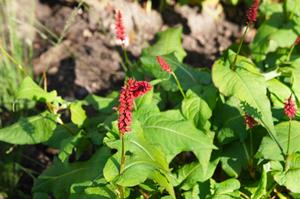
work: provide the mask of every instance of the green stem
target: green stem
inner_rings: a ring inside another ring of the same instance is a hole
[[[186,98],[186,96],[179,81],[175,73],[174,72],[170,73],[172,74],[177,84],[178,88],[180,91],[184,99]]]
[[[248,23],[241,39],[237,52],[234,59],[234,62],[232,63],[230,68],[235,71],[236,69],[236,64],[237,58],[239,54],[244,41],[248,30],[249,28],[249,23]]]
[[[251,160],[249,155],[248,150],[244,141],[241,141],[244,151],[245,152],[246,158],[248,162],[249,164]]]
[[[121,157],[120,168],[119,173],[120,175],[123,171],[125,166],[125,141],[124,136],[121,132],[121,140],[122,144],[121,153]]]
[[[122,50],[123,48],[124,58],[125,58],[125,62],[130,70],[130,67],[131,69],[132,64],[128,57],[127,51],[126,48],[123,47]]]
[[[295,45],[294,43],[291,47],[287,57],[287,61],[290,61],[290,58],[293,51],[295,47]]]
[[[250,138],[250,156],[252,160],[253,158],[253,136],[252,129],[249,130],[250,136],[249,134]]]
[[[286,155],[285,168],[287,171],[288,167],[289,164],[288,163],[289,159],[288,161],[289,157],[290,150],[289,152],[290,148],[290,141],[291,127],[291,118],[289,121],[288,135],[288,139],[287,148]]]
[[[119,175],[123,172],[125,165],[125,142],[124,135],[121,133],[120,135],[122,144],[121,149],[121,159],[120,164]],[[123,186],[119,186],[120,198],[123,199],[124,199],[124,188]]]

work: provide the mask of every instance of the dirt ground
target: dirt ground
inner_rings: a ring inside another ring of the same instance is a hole
[[[130,42],[128,49],[131,59],[138,59],[142,49],[155,40],[155,34],[160,31],[172,26],[182,26],[184,31],[183,40],[183,46],[188,53],[184,62],[196,67],[210,67],[217,56],[237,39],[240,34],[243,23],[236,19],[243,18],[243,9],[214,3],[206,4],[202,7],[186,5],[182,6],[176,5],[167,6],[162,12],[158,12],[158,3],[153,3],[153,9],[148,12],[142,3],[121,0],[107,1],[87,0],[81,5],[72,1],[54,1],[40,0],[36,8],[36,14],[41,24],[47,28],[46,36],[37,34],[35,41],[35,51],[34,70],[36,75],[40,75],[45,69],[47,72],[50,89],[56,89],[62,96],[70,98],[82,98],[90,93],[104,94],[121,85],[124,77],[120,64],[122,57],[120,49],[115,45],[113,25],[114,21],[113,11],[116,7],[123,12],[126,29]]]

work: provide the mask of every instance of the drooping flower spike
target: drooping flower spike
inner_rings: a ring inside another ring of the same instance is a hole
[[[284,112],[286,116],[290,119],[292,119],[296,116],[296,112],[297,112],[295,103],[292,98],[292,96],[290,96],[284,104]]]
[[[160,56],[157,56],[156,59],[159,64],[163,70],[171,74],[173,72],[171,68],[167,62]]]
[[[133,79],[128,79],[125,84],[125,85],[121,90],[119,100],[119,108],[118,127],[121,134],[125,134],[127,132],[131,131],[132,115],[132,114],[134,99],[143,95],[149,91],[152,87],[149,82],[143,81],[137,81]]]
[[[129,41],[127,36],[126,35],[124,23],[123,18],[123,16],[120,10],[115,10],[115,31],[117,42],[118,45],[122,45],[123,47],[127,47],[129,45]]]
[[[249,129],[251,129],[256,125],[258,124],[256,120],[250,115],[246,113],[244,119],[244,121],[246,125]]]
[[[248,9],[247,14],[247,23],[250,24],[254,23],[256,21],[258,12],[259,2],[261,1],[257,0],[253,0],[253,2],[250,8]]]

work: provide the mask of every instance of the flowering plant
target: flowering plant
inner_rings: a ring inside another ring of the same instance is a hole
[[[116,11],[115,16],[116,39],[124,52],[124,70],[126,77],[122,88],[105,97],[90,95],[82,100],[68,101],[57,95],[56,91],[49,92],[38,85],[30,77],[24,78],[16,98],[46,104],[44,112],[25,118],[10,126],[0,129],[0,140],[14,145],[37,144],[42,143],[59,151],[52,164],[35,179],[32,191],[35,198],[118,198],[186,198],[208,198],[212,199],[227,198],[300,198],[299,180],[300,176],[300,126],[298,109],[300,97],[300,59],[298,53],[300,14],[284,3],[279,3],[272,13],[263,9],[267,1],[263,1],[259,17],[266,19],[259,25],[254,41],[245,48],[244,40],[248,29],[253,27],[257,20],[260,1],[254,0],[246,15],[247,19],[246,28],[237,49],[233,47],[227,50],[214,62],[212,69],[191,67],[183,62],[186,54],[180,43],[183,28],[170,28],[160,33],[157,42],[145,49],[136,64],[129,61],[126,52],[128,41],[121,11]],[[95,111],[90,115],[87,108],[91,108]]]

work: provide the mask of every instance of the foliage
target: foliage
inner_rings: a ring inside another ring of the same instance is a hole
[[[285,102],[291,95],[300,107],[300,74],[298,53],[299,48],[294,42],[300,32],[300,17],[297,5],[291,0],[268,7],[268,1],[264,1],[261,7],[261,18],[265,19],[259,26],[254,40],[246,52],[243,48],[241,55],[231,49],[226,50],[214,63],[211,70],[204,68],[195,68],[183,63],[186,53],[181,44],[182,28],[171,28],[159,33],[155,44],[143,50],[137,64],[132,64],[126,60],[125,64],[129,71],[126,75],[132,79],[149,79],[153,88],[144,95],[134,99],[132,114],[131,130],[122,134],[118,128],[118,114],[115,109],[119,104],[119,95],[116,91],[105,97],[90,95],[84,99],[69,101],[59,96],[56,91],[49,91],[39,86],[30,76],[24,77],[15,95],[18,100],[26,100],[30,102],[43,104],[44,108],[37,114],[21,118],[17,121],[0,129],[0,140],[8,146],[30,145],[38,144],[59,150],[53,161],[41,174],[34,177],[33,198],[38,199],[53,196],[58,199],[65,198],[184,198],[227,199],[244,198],[299,197],[300,161],[300,131],[299,115],[291,121],[284,113]],[[2,184],[16,184],[20,176],[12,171],[14,167],[12,161],[5,160],[10,164],[0,164],[0,169],[6,172],[0,174],[0,196],[11,193]],[[156,56],[160,56],[173,70],[169,73],[165,72],[157,61]],[[258,123],[253,128],[244,123],[245,115],[253,118]],[[93,109],[93,115],[87,110]],[[10,157],[8,151],[4,157]]]

